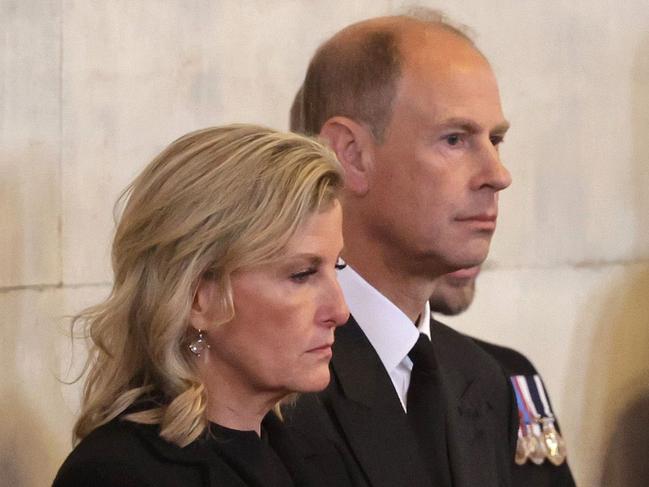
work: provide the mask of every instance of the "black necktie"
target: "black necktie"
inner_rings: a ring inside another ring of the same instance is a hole
[[[409,353],[413,366],[407,397],[407,416],[419,445],[422,458],[429,470],[435,487],[451,485],[447,451],[446,444],[444,399],[441,393],[439,370],[431,342],[424,334],[420,334],[418,340]]]

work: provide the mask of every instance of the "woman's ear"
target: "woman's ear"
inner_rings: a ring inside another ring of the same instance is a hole
[[[206,273],[201,277],[195,294],[190,313],[190,324],[197,330],[207,330],[222,317],[223,311],[221,308],[221,302],[219,298],[219,286],[217,281],[210,273]]]
[[[321,130],[319,135],[335,153],[345,172],[345,187],[354,194],[361,196],[365,194],[369,187],[369,178],[372,169],[374,157],[374,144],[372,134],[368,128],[346,117],[336,116],[327,120]]]

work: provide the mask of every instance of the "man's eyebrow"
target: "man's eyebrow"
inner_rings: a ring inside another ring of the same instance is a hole
[[[510,124],[508,121],[504,121],[493,128],[491,132],[492,134],[503,135],[510,129]]]
[[[470,133],[477,133],[481,131],[481,127],[474,121],[470,119],[457,117],[453,117],[445,120],[439,125],[442,128],[458,128]],[[510,127],[510,123],[507,121],[503,121],[494,127],[490,132],[492,134],[497,134],[502,135],[506,133]]]

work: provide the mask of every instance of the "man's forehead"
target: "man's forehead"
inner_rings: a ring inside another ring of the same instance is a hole
[[[436,29],[429,29],[419,32],[408,32],[401,40],[399,48],[402,56],[401,71],[401,81],[408,79],[421,82],[435,86],[441,83],[455,83],[463,81],[463,75],[467,74],[471,77],[480,76],[487,82],[495,84],[495,79],[489,63],[479,50],[468,40],[453,32],[438,28]]]
[[[403,52],[402,75],[407,75],[425,78],[429,81],[442,80],[450,76],[470,72],[474,75],[478,70],[489,76],[494,77],[490,65],[484,56],[467,42],[450,34],[445,41],[438,43],[431,42],[414,45]]]
[[[462,118],[465,107],[469,114],[478,107],[487,111],[495,117],[501,119],[492,121],[499,124],[504,122],[497,82],[488,64],[484,62],[478,63],[468,63],[451,61],[441,66],[433,64],[405,67],[397,84],[395,106],[402,104],[417,111],[421,110],[429,112],[433,109],[443,118]]]
[[[477,56],[486,61],[484,57],[470,39],[442,25],[425,25],[418,28],[404,30],[399,38],[400,50],[405,62],[411,62],[423,59],[427,62],[444,62],[450,59],[458,59],[464,57],[472,58]]]

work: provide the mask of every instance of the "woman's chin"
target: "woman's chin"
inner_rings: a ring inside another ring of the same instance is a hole
[[[301,393],[318,392],[326,388],[330,381],[330,374],[328,366],[322,370],[318,370],[314,371],[297,385],[295,391]]]

